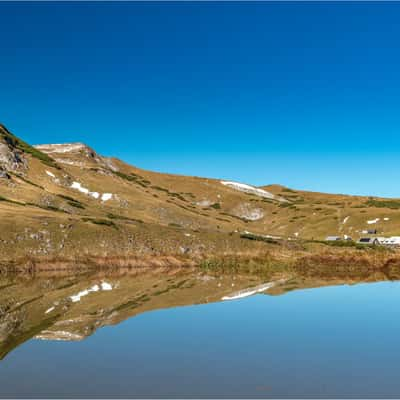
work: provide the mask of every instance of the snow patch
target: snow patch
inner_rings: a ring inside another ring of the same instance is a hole
[[[391,218],[386,217],[384,219],[383,217],[384,221],[387,221]]]
[[[269,192],[262,189],[251,186],[246,184],[230,181],[221,181],[221,184],[242,192],[253,194],[258,196],[271,199],[275,199],[275,195]]]
[[[99,285],[93,285],[93,286],[78,293],[69,297],[70,298],[72,302],[78,302],[82,299],[81,298],[86,296],[90,293],[95,292],[101,291],[99,290],[105,291],[109,291],[113,289],[113,287],[110,283],[106,282],[101,282],[101,284]]]
[[[45,170],[47,171],[45,171],[47,175],[53,178],[55,178],[55,176],[52,172]]]
[[[221,300],[225,301],[230,300],[234,300],[243,298],[251,296],[257,293],[263,292],[266,290],[271,288],[276,285],[279,281],[275,281],[277,282],[271,282],[264,284],[256,286],[252,288],[245,289],[234,293],[228,296],[224,296]]]
[[[213,202],[207,199],[206,199],[196,202],[196,205],[203,207],[207,207],[211,205],[212,203],[213,205]]]
[[[372,220],[367,221],[367,224],[373,224],[377,223],[380,219],[381,218],[377,218]]]
[[[45,314],[47,314],[53,311],[55,308],[53,305],[52,307],[51,307],[45,311]]]
[[[36,339],[45,340],[71,341],[69,340],[81,340],[85,337],[84,336],[77,334],[65,331],[56,331],[44,330],[39,334],[33,337]]]
[[[89,194],[89,189],[85,188],[78,182],[75,182],[75,181],[71,184],[71,188],[75,189],[83,193],[88,194]]]
[[[104,193],[103,195],[102,193],[101,200],[103,201],[107,201],[111,199],[113,195],[114,194],[108,193]]]
[[[70,187],[79,191],[96,199],[102,198],[101,199],[102,201],[106,201],[110,200],[113,196],[113,194],[109,193],[105,193],[101,194],[98,192],[93,192],[88,189],[88,188],[83,187],[81,183],[74,181],[71,185]]]
[[[348,220],[350,217],[351,216],[348,216],[343,219],[343,224],[345,224]]]
[[[91,288],[83,290],[75,295],[70,296],[70,298],[72,301],[73,302],[78,302],[82,299],[81,298],[86,296],[90,293],[99,291],[100,289],[98,285],[95,285],[91,287]]]
[[[108,291],[112,290],[112,286],[111,284],[106,282],[102,282],[101,285],[101,289],[104,291]]]

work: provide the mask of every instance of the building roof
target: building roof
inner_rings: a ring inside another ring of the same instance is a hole
[[[327,236],[325,240],[328,241],[340,240],[343,239],[339,236]]]
[[[372,244],[380,241],[377,238],[373,237],[363,237],[358,240],[358,243],[367,244]]]
[[[394,237],[387,238],[386,237],[384,241],[382,242],[385,244],[389,244],[387,245],[394,244],[400,244],[400,237],[398,236],[392,236]]]

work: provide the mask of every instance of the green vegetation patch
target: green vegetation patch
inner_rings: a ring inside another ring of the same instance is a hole
[[[31,185],[41,189],[44,190],[44,187],[33,182],[22,176],[22,175],[11,172],[9,173],[12,174],[12,175]]]
[[[68,212],[56,206],[50,205],[45,205],[29,202],[25,204],[28,205],[40,208],[45,210],[57,212],[68,213]]]
[[[144,223],[144,221],[140,219],[137,219],[120,215],[109,213],[108,212],[107,217],[110,219],[122,220],[126,221],[130,221],[140,223]]]
[[[279,244],[279,242],[275,239],[259,235],[252,234],[248,233],[245,233],[240,235],[240,238],[245,239],[257,241],[260,241],[272,244]]]
[[[181,228],[183,227],[179,224],[175,223],[169,223],[168,225],[171,227],[177,228]]]
[[[185,194],[192,198],[194,198],[194,195],[191,193],[183,193],[171,192],[169,189],[165,188],[155,185],[154,185],[150,187],[155,190],[161,191],[167,194],[171,197],[173,197],[177,198],[182,201],[186,202],[187,201],[183,195]]]
[[[106,219],[102,219],[88,218],[86,217],[81,219],[85,222],[89,222],[97,225],[101,225],[116,228],[117,230],[117,225],[112,221]]]
[[[67,202],[70,206],[81,209],[85,209],[85,206],[82,205],[82,203],[78,202],[69,201]]]
[[[329,241],[325,241],[312,240],[306,242],[313,243],[320,243],[328,246],[335,247],[340,247],[353,248],[361,250],[374,249],[376,249],[380,246],[362,244],[355,242],[351,240],[345,240]]]
[[[57,169],[61,169],[55,161],[50,157],[46,154],[38,150],[32,146],[18,138],[10,132],[2,125],[0,125],[1,131],[0,129],[0,134],[6,142],[11,146],[16,148],[21,151],[29,154],[33,157],[38,159],[45,164],[49,166]]]
[[[122,304],[117,307],[116,307],[114,311],[122,311],[124,310],[137,308],[137,307],[150,300],[149,296],[147,294],[143,294],[143,295],[137,297],[132,300]]]
[[[248,220],[235,215],[223,212],[220,212],[221,215],[229,216],[229,217],[237,219],[245,223],[247,223],[252,222]]]
[[[24,206],[27,204],[20,202],[13,200],[7,198],[0,195],[0,201],[6,202],[19,205]]]
[[[400,200],[376,200],[371,198],[364,204],[368,207],[388,208],[391,209],[400,209]]]
[[[152,183],[141,176],[132,172],[128,174],[118,171],[111,171],[112,173],[121,178],[130,182],[132,182],[146,188]]]
[[[69,205],[73,207],[81,209],[85,209],[85,206],[79,201],[69,196],[60,194],[57,194],[58,197],[64,200],[66,200]]]
[[[289,270],[290,268],[287,263],[277,260],[268,255],[260,257],[256,257],[248,259],[235,256],[209,259],[203,261],[198,265],[205,273],[228,274],[235,274],[242,273],[250,275],[258,275],[268,279],[275,273]]]
[[[291,203],[280,203],[279,206],[281,208],[297,208]]]

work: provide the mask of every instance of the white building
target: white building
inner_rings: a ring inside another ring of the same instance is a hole
[[[369,245],[375,245],[380,244],[378,238],[370,237],[361,237],[357,242],[358,244]]]
[[[394,237],[386,238],[385,239],[382,244],[389,246],[400,246],[400,236],[392,236]]]
[[[339,241],[343,239],[339,236],[329,236],[327,237],[326,237],[325,241]]]

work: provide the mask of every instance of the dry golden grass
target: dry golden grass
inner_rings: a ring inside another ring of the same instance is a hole
[[[57,167],[27,153],[28,169],[15,171],[9,179],[0,179],[0,232],[0,260],[16,260],[26,256],[36,259],[50,257],[59,259],[76,257],[80,260],[87,255],[100,258],[115,257],[114,263],[128,263],[117,261],[120,256],[133,260],[138,256],[141,260],[130,263],[151,263],[145,257],[175,256],[188,253],[188,259],[219,257],[224,254],[248,254],[252,258],[266,250],[278,253],[274,257],[287,260],[299,258],[303,239],[323,239],[329,235],[349,235],[357,239],[365,228],[377,228],[379,237],[400,234],[400,213],[393,207],[399,202],[392,200],[292,190],[278,185],[265,186],[266,190],[286,199],[286,203],[241,192],[221,184],[219,180],[146,171],[129,165],[117,159],[106,160],[88,149],[64,153],[48,154],[57,160]],[[270,234],[295,239],[275,249],[264,243],[253,243],[238,236],[245,231],[261,235]],[[105,202],[71,188],[73,180],[94,192],[113,194],[112,200]],[[245,220],[239,211],[243,208],[262,210],[263,217],[254,221]],[[375,225],[367,224],[368,220],[381,218]]]
[[[186,269],[196,267],[196,261],[190,259],[177,256],[129,256],[131,257],[115,256],[102,257],[96,256],[86,256],[84,257],[61,258],[53,257],[23,257],[15,260],[5,261],[0,264],[0,272],[24,272],[28,273],[46,271],[62,271],[81,272],[94,269],[99,270],[138,270],[165,271],[177,269]]]

